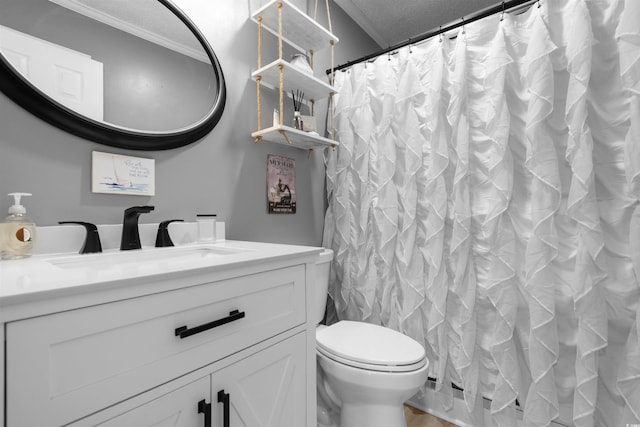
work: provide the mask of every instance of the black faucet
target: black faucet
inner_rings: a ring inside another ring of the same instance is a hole
[[[148,213],[154,210],[154,206],[134,206],[125,210],[124,214],[123,225],[120,250],[124,250],[141,249],[141,246],[138,227],[138,219],[140,214],[144,213]]]

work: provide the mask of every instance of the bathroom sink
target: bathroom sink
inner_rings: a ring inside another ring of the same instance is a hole
[[[173,247],[163,248],[146,248],[139,250],[119,251],[90,254],[52,257],[45,260],[51,264],[64,269],[90,268],[97,269],[116,268],[131,265],[173,265],[201,261],[244,252],[244,250],[206,245],[196,246]]]

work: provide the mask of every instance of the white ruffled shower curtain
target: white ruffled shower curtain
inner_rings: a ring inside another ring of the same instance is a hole
[[[334,249],[330,289],[335,319],[361,320],[392,327],[424,343],[437,389],[450,396],[450,382],[463,388],[465,405],[470,414],[484,397],[490,398],[493,423],[499,426],[516,426],[515,401],[523,408],[525,426],[547,426],[555,418],[579,426],[622,426],[640,421],[640,0],[543,0],[520,15],[493,16],[465,26],[454,40],[437,37],[336,74],[335,127],[340,148],[326,154],[328,204],[323,245]]]

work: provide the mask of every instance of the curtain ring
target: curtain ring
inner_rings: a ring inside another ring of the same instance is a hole
[[[461,18],[462,22],[462,34],[466,34],[465,26],[464,21],[464,17]]]
[[[502,22],[504,20],[505,10],[505,1],[503,0],[502,3],[502,12],[500,20]]]
[[[542,7],[541,6],[540,0],[537,0],[538,8]]]
[[[442,27],[440,24],[439,33],[439,42],[442,43],[443,41],[443,36]]]

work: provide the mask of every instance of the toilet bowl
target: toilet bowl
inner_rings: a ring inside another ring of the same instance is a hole
[[[428,363],[424,349],[418,342],[392,329],[362,322],[341,321],[329,326],[319,325],[316,330],[316,348],[318,375],[318,426],[343,427],[406,427],[403,405],[427,380]],[[333,256],[333,251],[325,250],[320,256],[317,266],[316,295],[317,323],[323,318],[327,292],[330,262]],[[332,404],[340,408],[327,409],[323,406]],[[339,411],[339,417],[330,416]]]

